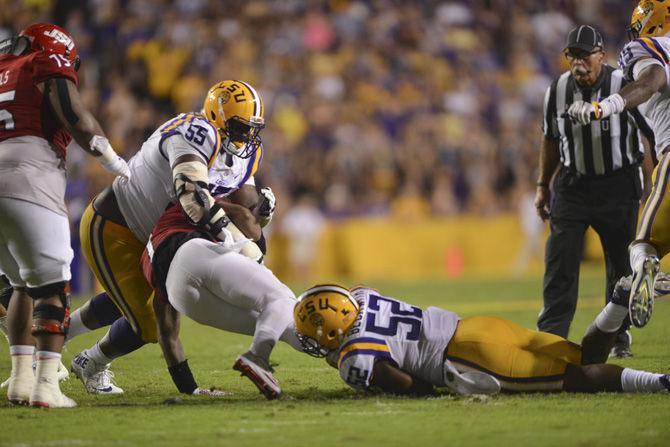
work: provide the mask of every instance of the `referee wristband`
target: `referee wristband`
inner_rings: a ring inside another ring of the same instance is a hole
[[[197,385],[186,359],[184,361],[176,365],[168,367],[169,372],[175,385],[181,393],[192,394],[197,387]]]

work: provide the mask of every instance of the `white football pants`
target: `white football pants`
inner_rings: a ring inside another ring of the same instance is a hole
[[[39,287],[71,279],[70,264],[73,257],[73,251],[70,245],[70,229],[67,217],[33,203],[17,199],[0,197],[0,269],[9,279],[11,285],[21,287]]]
[[[204,239],[194,239],[187,242],[179,248],[172,261],[166,281],[166,289],[170,303],[180,312],[200,323],[226,331],[254,336],[251,351],[257,355],[257,346],[270,342],[272,347],[279,339],[302,351],[294,331],[293,314],[296,298],[292,291],[278,279],[269,269],[246,257],[234,252],[226,252],[220,245]]]

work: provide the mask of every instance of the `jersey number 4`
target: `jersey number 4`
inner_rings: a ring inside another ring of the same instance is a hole
[[[13,115],[6,109],[0,109],[0,123],[4,123],[5,130],[11,130],[15,128],[15,124],[13,119]],[[0,108],[3,102],[13,101],[15,97],[15,90],[6,92],[0,93]]]
[[[422,310],[416,306],[411,306],[406,310],[401,309],[401,303],[395,300],[375,295],[370,295],[368,303],[368,311],[365,329],[370,332],[386,336],[394,336],[398,333],[399,325],[405,325],[409,329],[405,336],[406,340],[414,341],[419,339],[421,331],[422,321]],[[381,302],[391,306],[387,325],[377,324]]]

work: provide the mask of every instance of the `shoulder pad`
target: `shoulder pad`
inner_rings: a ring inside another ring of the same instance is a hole
[[[628,43],[623,49],[620,54],[618,62],[619,67],[623,72],[625,79],[629,81],[633,81],[633,68],[636,62],[645,58],[654,58],[664,65],[668,64],[668,57],[664,49],[656,38],[639,38]]]
[[[192,113],[186,113],[178,116],[164,125],[160,130],[162,139],[174,135],[178,135],[190,146],[207,160],[209,166],[215,160],[220,148],[221,139],[215,127],[205,119]]]
[[[72,63],[66,58],[57,54],[50,54],[43,52],[36,52],[27,57],[32,57],[33,83],[40,83],[52,78],[61,77],[66,78],[78,85],[78,75]]]

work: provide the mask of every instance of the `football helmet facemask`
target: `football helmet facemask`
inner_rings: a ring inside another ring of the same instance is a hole
[[[641,0],[633,11],[630,24],[628,32],[630,40],[642,37],[649,37],[662,36],[670,31],[670,0]]]
[[[339,348],[347,332],[355,321],[359,313],[359,306],[347,289],[337,285],[317,285],[307,290],[298,297],[298,302],[294,309],[294,320],[296,328],[296,334],[303,348],[304,352],[315,357],[324,357],[332,350]]]
[[[214,124],[222,135],[224,152],[242,158],[248,158],[255,154],[261,144],[260,131],[265,127],[264,116],[264,106],[260,96],[250,84],[238,80],[226,80],[216,84],[209,89],[204,102],[203,112],[208,120]]]
[[[44,23],[37,23],[31,25],[20,31],[19,37],[27,37],[30,41],[30,51],[43,51],[47,53],[62,55],[77,71],[80,65],[80,61],[74,41],[69,33],[64,29],[56,25]]]

